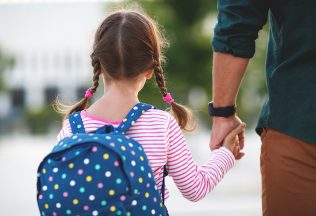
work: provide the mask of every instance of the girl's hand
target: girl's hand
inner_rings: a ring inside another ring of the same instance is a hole
[[[241,147],[239,141],[239,134],[244,133],[246,125],[245,123],[242,123],[239,125],[229,133],[226,137],[223,142],[223,146],[224,146],[230,150],[233,154],[234,155],[236,160],[237,160],[241,159],[244,155],[243,151],[242,153],[241,151]]]

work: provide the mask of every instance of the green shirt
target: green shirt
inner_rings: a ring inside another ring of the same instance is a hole
[[[218,22],[215,28],[215,34],[212,42],[213,50],[217,52],[222,52],[229,53],[235,56],[246,58],[250,58],[254,55],[255,49],[255,41],[258,36],[258,32],[267,21],[267,16],[269,16],[270,26],[270,32],[266,63],[266,75],[268,91],[268,98],[262,109],[256,132],[260,133],[263,128],[270,128],[312,144],[316,144],[316,0],[218,0]]]

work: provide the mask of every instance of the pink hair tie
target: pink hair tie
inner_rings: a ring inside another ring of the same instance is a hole
[[[90,99],[92,96],[93,98],[93,93],[91,89],[87,89],[85,93],[85,98]]]
[[[169,92],[163,97],[163,100],[169,104],[171,104],[175,101],[174,100]]]

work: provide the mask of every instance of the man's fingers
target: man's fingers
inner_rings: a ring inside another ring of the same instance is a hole
[[[217,148],[221,147],[222,143],[222,140],[223,142],[225,136],[221,134],[217,131],[212,131],[211,142],[211,150],[217,149]]]
[[[211,135],[211,150],[213,150],[219,148],[223,145],[223,142],[226,136],[227,136],[227,132],[228,132],[225,128],[219,127],[220,128],[214,127],[213,128]]]
[[[238,135],[244,132],[244,130],[246,126],[246,124],[244,123],[242,123],[239,125],[234,129],[233,130],[231,133],[233,133],[233,135]]]
[[[245,123],[242,123],[239,125],[228,134],[227,139],[228,139],[230,140],[236,138],[234,137],[240,134],[243,133],[246,125]]]

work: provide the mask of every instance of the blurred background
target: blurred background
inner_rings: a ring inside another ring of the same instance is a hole
[[[39,215],[36,203],[36,179],[37,165],[56,143],[56,137],[62,123],[62,117],[52,109],[52,103],[57,96],[64,102],[71,104],[82,98],[86,89],[92,85],[92,69],[89,58],[92,48],[94,34],[98,26],[110,11],[120,8],[141,8],[158,22],[170,44],[166,54],[167,61],[164,67],[166,74],[168,87],[177,101],[186,104],[194,110],[199,120],[199,128],[195,133],[185,134],[196,163],[202,164],[210,156],[208,146],[211,121],[207,113],[207,104],[211,97],[211,82],[212,50],[210,44],[217,15],[216,0],[165,0],[127,1],[119,0],[113,1],[7,0],[0,0],[0,184],[0,215],[17,216],[23,215],[32,216]],[[257,48],[256,54],[249,66],[238,97],[238,113],[248,126],[245,151],[246,155],[225,178],[216,189],[203,200],[197,203],[192,203],[184,199],[173,184],[172,179],[168,179],[167,184],[171,191],[171,198],[166,202],[171,215],[224,216],[228,215],[247,216],[261,215],[259,154],[260,148],[260,141],[254,130],[260,109],[266,95],[266,87],[264,74],[265,51],[268,35],[268,29],[266,25],[261,32],[256,44]],[[163,109],[166,108],[154,83],[149,81],[140,95],[142,101],[153,104]],[[103,92],[99,89],[98,95]]]

